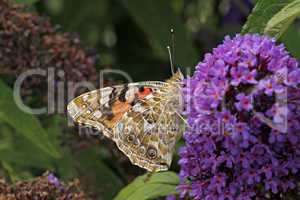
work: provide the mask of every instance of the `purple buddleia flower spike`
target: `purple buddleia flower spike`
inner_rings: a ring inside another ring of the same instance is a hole
[[[180,159],[178,163],[181,167],[180,176],[181,183],[177,188],[179,192],[179,197],[183,199],[222,200],[244,200],[263,199],[267,194],[275,199],[280,199],[286,195],[296,195],[295,188],[300,179],[300,71],[296,59],[292,58],[282,45],[277,45],[275,40],[266,36],[246,34],[248,35],[237,35],[233,38],[228,37],[211,53],[206,54],[204,60],[197,65],[195,73],[185,81],[185,86],[183,90],[184,98],[187,109],[184,114],[187,118],[188,126],[184,135],[186,145],[179,150]]]

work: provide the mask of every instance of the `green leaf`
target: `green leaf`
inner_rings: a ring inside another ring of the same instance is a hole
[[[189,38],[185,27],[183,23],[178,16],[177,17],[172,9],[169,1],[135,0],[121,0],[133,18],[136,22],[144,31],[149,38],[152,46],[155,52],[164,59],[168,60],[168,56],[166,46],[170,45],[170,30],[172,27],[175,31],[175,64],[182,66],[192,66],[196,63],[198,59],[190,38]]]
[[[123,189],[122,190],[114,199],[115,200],[143,200],[152,199],[156,198],[173,194],[176,194],[176,187],[179,183],[179,179],[178,176],[173,172],[169,171],[167,172],[162,172],[156,173],[151,176],[149,180],[147,180],[147,178],[148,174],[141,176],[137,178],[130,184]]]
[[[16,148],[12,148],[3,150],[0,150],[0,160],[5,161],[23,168],[23,170],[28,169],[32,169],[32,167],[42,169],[49,169],[47,170],[53,169],[53,164],[52,164],[50,159],[40,152],[37,152],[37,149],[32,147],[33,146],[28,146],[22,145],[22,147],[17,147],[15,144]]]
[[[251,14],[250,14],[246,23],[243,27],[241,32],[242,34],[249,33],[260,33],[260,34],[264,33],[265,28],[270,19],[283,8],[290,3],[294,1],[295,0],[259,0],[256,4]]]
[[[279,38],[286,30],[289,26],[295,19],[295,18],[299,16],[300,12],[300,0],[296,0],[288,4],[284,7],[269,20],[264,30],[264,33],[276,38]]]
[[[62,158],[58,159],[54,159],[44,152],[40,150],[37,146],[32,144],[28,139],[23,137],[21,134],[16,132],[13,128],[9,126],[4,124],[0,124],[0,160],[4,161],[14,168],[14,172],[15,171],[22,175],[23,172],[30,171],[32,168],[44,170],[53,170],[60,174],[60,178],[64,180],[68,180],[76,176],[76,171],[74,167],[74,161],[69,149],[63,147],[59,145],[60,141],[59,135],[61,134],[62,124],[66,122],[61,116],[55,115],[44,120],[44,125],[45,129],[49,134],[49,138],[52,142],[62,153]],[[10,171],[6,170],[8,173]]]
[[[37,2],[39,0],[15,0],[16,3],[19,3],[31,5]]]
[[[50,156],[42,151],[37,146],[32,144],[28,139],[22,136],[22,134],[16,132],[12,127],[7,124],[3,124],[3,121],[0,125],[0,136],[1,140],[0,145],[0,160],[19,167],[25,169],[31,168],[33,167],[37,168],[41,168],[54,169],[51,162],[52,160]],[[2,145],[7,148],[1,148]]]
[[[123,182],[120,179],[114,172],[114,171],[107,166],[105,162],[102,161],[100,156],[97,150],[99,150],[99,146],[98,148],[87,149],[87,150],[80,152],[80,154],[76,156],[76,160],[78,161],[77,166],[78,171],[88,180],[89,184],[89,191],[93,191],[95,193],[103,199],[112,199],[123,186]]]
[[[23,169],[19,169],[15,168],[10,164],[4,161],[2,161],[2,165],[3,167],[7,172],[9,176],[11,181],[14,183],[16,183],[18,181],[23,180],[27,180],[33,177],[32,176],[29,172],[23,171]]]
[[[74,167],[74,162],[72,154],[69,148],[63,147],[61,144],[61,134],[63,131],[63,124],[68,124],[67,119],[59,115],[54,115],[48,118],[47,119],[46,126],[44,126],[47,132],[48,132],[49,138],[56,147],[58,149],[62,152],[62,158],[58,159],[56,159],[53,161],[55,165],[57,170],[56,171],[60,174],[60,178],[64,179],[62,180],[67,180],[77,176],[76,171]]]
[[[0,158],[1,158],[0,160],[4,160],[1,157],[1,152],[8,150],[13,148],[12,140],[12,136],[10,131],[7,126],[5,126],[1,125],[1,121],[0,123]]]
[[[291,54],[292,55],[299,60],[300,60],[300,33],[299,29],[296,25],[292,25],[285,33],[281,38],[280,40],[284,43],[287,49]]]
[[[46,1],[46,4],[49,10],[52,14],[59,14],[63,9],[63,5],[64,1],[60,0],[49,0],[51,1]]]
[[[11,144],[6,141],[0,141],[0,152],[8,149],[11,148]]]
[[[11,89],[1,80],[0,81],[0,119],[5,122],[11,126],[19,133],[24,137],[28,139],[33,144],[40,148],[41,150],[55,158],[59,158],[60,154],[56,147],[50,142],[46,132],[40,124],[38,119],[32,115],[25,113],[18,109],[17,105],[15,103]]]

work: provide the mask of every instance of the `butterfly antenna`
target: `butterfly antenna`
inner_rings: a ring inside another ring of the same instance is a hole
[[[174,66],[175,62],[174,58],[175,50],[175,38],[174,29],[171,29],[170,31],[171,35],[170,44],[171,42],[171,47],[169,46],[167,46],[169,57],[171,67],[171,71],[173,75],[175,73]]]
[[[167,46],[167,48],[169,56],[170,63],[171,69],[172,74],[174,74],[174,69],[172,57],[171,52],[170,46]]]
[[[174,29],[172,29],[170,30],[171,36],[171,45],[172,53],[171,51],[172,55],[172,61],[173,65],[175,65],[175,34]],[[173,67],[173,72],[174,70],[174,66]]]

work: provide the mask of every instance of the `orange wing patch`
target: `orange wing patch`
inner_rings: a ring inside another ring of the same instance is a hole
[[[128,112],[133,106],[132,107],[132,102],[128,101],[128,100],[124,102],[119,100],[116,100],[111,107],[113,115],[113,117],[105,122],[111,128],[119,122],[124,115],[124,113]],[[139,88],[139,91],[134,94],[135,98],[139,100],[142,100],[147,96],[152,93],[152,89],[149,87],[143,87]]]
[[[120,121],[124,114],[130,110],[132,106],[130,103],[126,102],[122,102],[118,100],[112,105],[111,109],[112,109],[113,116],[110,120],[106,120],[106,124],[111,128],[113,128],[116,124],[116,123]]]

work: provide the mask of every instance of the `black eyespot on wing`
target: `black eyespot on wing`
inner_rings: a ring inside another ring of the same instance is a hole
[[[141,145],[138,149],[138,151],[141,155],[145,155],[146,151],[146,150],[145,146]]]
[[[127,142],[132,143],[133,143],[135,139],[135,135],[131,133],[131,134],[128,135],[126,139],[127,139]]]
[[[108,104],[111,106],[114,102],[115,98],[117,95],[116,88],[114,87],[112,87],[113,90],[111,92],[109,96],[109,100]]]
[[[139,92],[144,92],[145,89],[144,86],[140,86],[139,88]]]
[[[121,90],[119,97],[119,101],[124,102],[126,102],[126,93],[128,90],[129,89],[127,85]]]
[[[149,147],[147,151],[147,156],[151,159],[155,159],[157,156],[157,150],[153,147]]]

